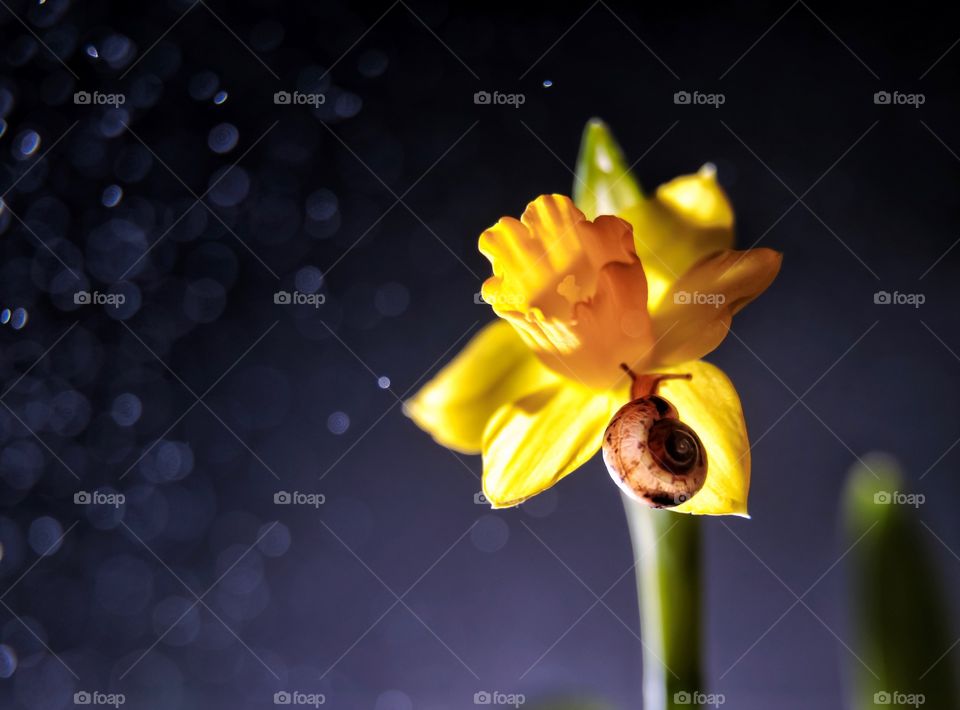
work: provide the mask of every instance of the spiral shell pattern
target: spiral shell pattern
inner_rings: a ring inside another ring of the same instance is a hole
[[[627,495],[654,508],[674,507],[686,501],[701,489],[706,479],[707,469],[706,452],[696,432],[678,419],[674,407],[661,397],[655,395],[634,400],[622,407],[614,416],[605,432],[602,448],[603,459],[612,478]]]

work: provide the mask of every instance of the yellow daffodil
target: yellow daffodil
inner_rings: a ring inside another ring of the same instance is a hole
[[[491,261],[493,276],[483,283],[481,294],[500,318],[483,329],[438,375],[406,403],[405,411],[440,443],[457,451],[483,454],[483,491],[494,508],[514,506],[545,490],[585,463],[599,450],[608,422],[631,395],[624,364],[635,373],[685,373],[692,378],[663,380],[659,393],[676,407],[680,419],[700,435],[709,464],[704,488],[672,510],[685,513],[746,515],[750,473],[749,441],[737,392],[722,370],[699,359],[717,347],[727,334],[733,315],[770,285],[780,268],[781,256],[770,249],[733,250],[733,211],[711,165],[660,186],[652,196],[642,195],[605,125],[595,120],[587,126],[578,164],[575,200],[561,195],[542,195],[529,204],[519,219],[504,217],[480,235],[479,250]]]

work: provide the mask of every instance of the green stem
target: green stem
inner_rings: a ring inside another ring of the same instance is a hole
[[[652,509],[623,496],[635,559],[643,645],[643,684],[644,710],[688,710],[702,706],[693,701],[703,690],[700,667],[701,629],[701,560],[699,522],[695,516]]]

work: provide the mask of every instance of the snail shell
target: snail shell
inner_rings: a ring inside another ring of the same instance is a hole
[[[614,416],[606,430],[602,447],[603,459],[612,478],[623,491],[633,499],[655,508],[673,507],[686,501],[701,489],[706,479],[707,461],[704,446],[694,430],[679,420],[676,409],[665,399],[656,394],[633,400],[621,408]]]

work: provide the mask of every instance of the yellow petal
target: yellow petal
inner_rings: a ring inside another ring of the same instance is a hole
[[[707,257],[692,267],[671,287],[666,296],[652,313],[654,332],[657,343],[653,363],[661,366],[700,358],[715,349],[726,336],[734,314],[765,290],[775,278],[781,265],[782,255],[770,249],[761,248],[742,251],[727,250]]]
[[[711,164],[706,164],[694,175],[680,176],[660,186],[656,193],[656,199],[678,217],[683,219],[691,225],[704,228],[732,229],[734,221],[733,211],[728,199],[716,180],[716,168]]]
[[[500,314],[506,310],[526,310],[537,308],[556,316],[566,315],[577,300],[563,290],[563,282],[573,282],[583,296],[592,295],[599,270],[606,264],[614,262],[639,264],[634,252],[630,227],[626,222],[615,217],[605,216],[590,222],[569,198],[562,195],[542,195],[528,204],[520,220],[506,216],[481,234],[478,245],[480,252],[490,260],[494,275],[483,284],[484,299]]]
[[[645,267],[650,285],[650,303],[654,305],[658,303],[669,285],[702,258],[716,251],[733,247],[734,216],[730,203],[716,179],[716,169],[711,165],[705,165],[698,173],[679,177],[659,187],[653,198],[643,200],[616,214],[633,224],[637,252]]]
[[[600,448],[603,434],[609,421],[626,399],[624,390],[597,392],[569,382],[548,386],[499,409],[491,419],[484,434],[483,449],[483,489],[487,498],[495,508],[514,506],[547,489],[590,459]]]
[[[590,222],[567,196],[544,194],[529,204],[520,220],[506,217],[480,235],[479,249],[491,262],[494,275],[484,282],[481,293],[497,314],[512,323],[528,346],[555,372],[598,390],[607,389],[622,377],[620,362],[645,367],[654,349],[647,306],[646,280],[643,267],[635,252],[629,223],[608,214]]]
[[[695,361],[660,370],[664,372],[691,373],[691,380],[664,380],[657,392],[676,407],[680,419],[696,431],[706,450],[707,464],[707,477],[703,488],[688,500],[671,511],[705,515],[738,515],[747,517],[747,503],[750,481],[750,466],[751,462],[749,442],[739,397],[731,381],[720,369],[704,361]]]
[[[494,412],[503,405],[556,381],[557,377],[537,359],[508,323],[498,319],[481,330],[453,360],[404,405],[404,412],[443,446],[467,453],[479,453],[482,447],[483,431]]]

